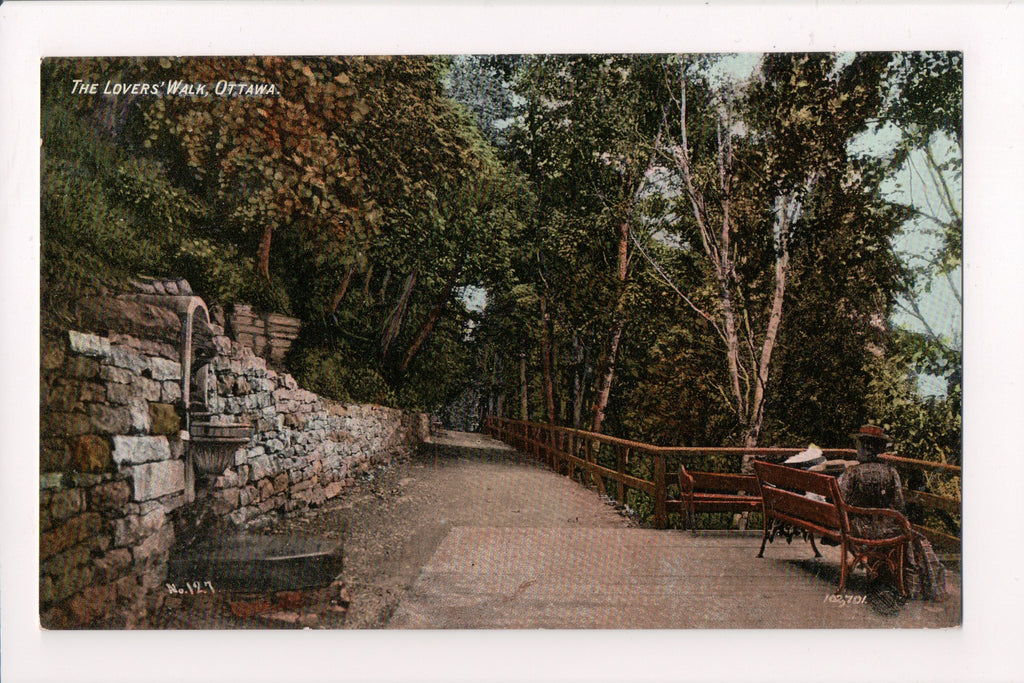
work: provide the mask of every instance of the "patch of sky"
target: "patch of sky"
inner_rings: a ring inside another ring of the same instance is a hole
[[[962,182],[958,171],[961,160],[961,149],[950,139],[940,135],[930,141],[932,154],[938,168],[943,169],[941,181],[931,173],[924,150],[912,152],[905,163],[882,187],[884,197],[892,202],[912,207],[922,214],[904,224],[893,240],[893,249],[905,263],[912,266],[923,266],[930,262],[943,246],[943,238],[937,224],[949,221],[951,216],[940,196],[940,183],[944,181],[954,202],[962,206]],[[962,339],[962,266],[957,266],[948,272],[935,272],[922,283],[915,301],[902,299],[890,322],[895,326],[917,332],[933,334],[959,349]],[[763,53],[720,54],[711,62],[708,72],[714,82],[727,89],[741,86],[755,75]],[[892,125],[873,127],[850,143],[849,152],[853,155],[865,155],[883,158],[893,155],[900,141],[900,132]],[[922,395],[943,395],[947,389],[943,379],[921,374],[918,387]],[[856,52],[838,53],[833,72],[837,73],[855,58]]]
[[[475,285],[469,285],[461,288],[458,292],[458,296],[468,311],[472,313],[479,313],[483,311],[486,306],[488,297],[486,289]]]

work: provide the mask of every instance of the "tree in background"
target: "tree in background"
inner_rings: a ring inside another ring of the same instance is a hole
[[[885,57],[874,55],[858,56],[845,66],[829,55],[765,55],[755,78],[738,93],[715,91],[707,77],[707,61],[681,59],[674,69],[666,69],[666,77],[673,86],[674,103],[666,106],[666,121],[674,122],[664,151],[678,184],[682,207],[693,218],[674,228],[681,240],[702,255],[708,284],[701,290],[679,293],[692,313],[698,315],[714,332],[725,360],[726,380],[715,388],[732,410],[743,446],[758,444],[770,397],[777,346],[786,339],[781,333],[798,247],[816,230],[840,231],[843,223],[823,225],[813,211],[823,205],[822,190],[859,182],[859,172],[847,156],[847,144],[877,111],[879,104],[878,81]],[[881,305],[884,314],[884,301],[855,303],[856,308]],[[855,216],[834,212],[832,217],[851,222]]]
[[[896,185],[891,194],[894,202],[911,213],[897,241],[903,263],[898,304],[902,314],[912,322],[916,332],[904,340],[912,346],[910,354],[920,373],[940,378],[947,393],[959,392],[959,369],[962,364],[962,341],[958,331],[959,317],[954,317],[953,329],[943,329],[936,324],[933,315],[923,309],[925,299],[938,288],[958,307],[962,306],[961,282],[963,218],[962,211],[962,105],[963,79],[961,54],[948,52],[917,52],[895,54],[886,75],[890,93],[880,122],[896,130],[896,147],[889,160],[890,173]]]
[[[653,156],[650,142],[658,122],[648,86],[657,83],[651,66],[657,58],[608,55],[574,55],[566,56],[531,56],[518,60],[513,81],[516,93],[515,122],[508,133],[510,156],[533,185],[537,198],[531,253],[521,255],[519,281],[533,283],[538,296],[539,354],[543,377],[544,412],[550,422],[564,420],[578,426],[583,420],[585,397],[591,396],[593,409],[589,427],[600,432],[610,398],[620,346],[630,314],[628,303],[631,234],[637,227],[636,207]]]
[[[291,362],[304,385],[334,397],[435,410],[475,390],[491,410],[577,426],[668,444],[843,443],[850,427],[870,417],[888,426],[901,449],[945,448],[959,442],[959,361],[923,334],[893,333],[886,327],[895,296],[928,274],[956,279],[961,224],[956,201],[958,162],[937,153],[943,139],[958,148],[958,64],[949,55],[766,55],[749,81],[723,88],[714,78],[718,60],[702,57],[593,55],[456,58],[302,58],[46,60],[43,70],[43,295],[47,307],[86,292],[113,289],[133,274],[184,275],[207,300],[246,301],[302,317],[305,329]],[[271,98],[69,98],[67,83],[74,77],[140,80],[149,72],[168,80],[277,79],[282,90]],[[943,237],[930,269],[900,270],[889,241],[899,225],[914,215]],[[935,181],[934,207],[886,200],[886,182],[912,161]],[[900,126],[899,152],[891,158],[857,152],[852,141],[874,121]],[[922,370],[952,373],[948,398],[922,399],[904,384]]]
[[[900,261],[896,324],[890,345],[891,357],[879,366],[872,387],[872,417],[891,432],[894,450],[911,457],[959,465],[962,445],[962,342],[960,328],[963,217],[961,179],[963,153],[962,110],[963,85],[962,54],[953,52],[915,52],[895,54],[886,69],[884,87],[887,98],[878,124],[879,137],[895,140],[890,156],[883,158],[891,185],[887,196],[894,205],[905,212],[904,222],[894,242]],[[927,304],[946,300],[945,316],[939,315]],[[922,389],[922,377],[940,385],[939,391]],[[939,482],[914,482],[915,488],[929,488]],[[951,323],[949,328],[940,325],[944,316]],[[945,482],[947,495],[956,491]]]

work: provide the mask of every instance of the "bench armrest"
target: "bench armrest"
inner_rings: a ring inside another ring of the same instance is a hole
[[[899,534],[879,539],[861,539],[848,531],[849,536],[857,540],[891,541],[898,539],[910,538],[912,535],[912,528],[909,522],[904,515],[897,511],[889,508],[861,508],[843,503],[843,509],[847,517],[886,517],[896,521],[901,530]]]
[[[692,495],[694,491],[694,478],[682,468],[679,473],[679,480],[680,492],[682,496]]]

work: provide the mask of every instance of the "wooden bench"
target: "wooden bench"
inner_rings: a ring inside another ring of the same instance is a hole
[[[816,557],[822,557],[814,542],[814,535],[819,535],[839,545],[841,549],[841,568],[839,592],[844,594],[848,574],[859,565],[863,565],[870,576],[877,576],[883,567],[893,576],[901,594],[906,595],[903,574],[905,546],[913,538],[910,524],[903,515],[894,510],[877,508],[859,508],[846,504],[840,493],[837,481],[834,477],[755,460],[753,464],[760,489],[764,522],[764,534],[758,557],[762,557],[767,543],[771,542],[777,533],[796,530],[804,531],[809,538]],[[878,539],[858,537],[852,530],[850,519],[859,517],[874,519],[887,518],[894,521],[899,530],[898,534]],[[816,496],[823,500],[812,498],[808,494]]]
[[[679,473],[679,483],[681,496],[680,507],[686,518],[686,524],[695,533],[695,512],[741,512],[760,511],[762,507],[762,500],[759,490],[757,478],[751,475],[729,474],[705,472],[687,472],[682,466]]]

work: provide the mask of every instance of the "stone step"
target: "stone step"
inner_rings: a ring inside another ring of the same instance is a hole
[[[198,583],[201,589],[207,581],[213,589],[252,592],[295,590],[327,586],[340,574],[342,566],[342,542],[338,540],[292,535],[239,535],[207,539],[187,549],[172,552],[168,569],[168,582],[180,588]]]

